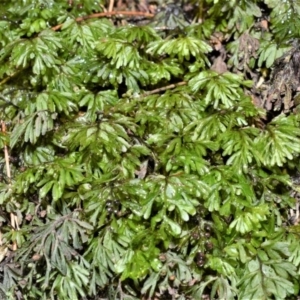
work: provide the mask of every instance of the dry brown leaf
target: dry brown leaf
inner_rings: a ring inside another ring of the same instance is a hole
[[[0,262],[3,261],[3,260],[5,257],[7,253],[8,249],[9,248],[5,245],[1,246],[0,247]]]
[[[268,31],[269,27],[268,25],[268,21],[266,20],[261,20],[260,24],[261,28],[267,31]]]
[[[41,218],[44,218],[46,216],[47,212],[46,210],[43,210],[39,213]]]
[[[25,218],[27,221],[31,221],[33,217],[31,214],[27,214],[25,217]]]
[[[32,258],[33,261],[36,261],[40,260],[41,256],[41,255],[37,253],[33,255]]]
[[[216,51],[220,51],[223,47],[222,42],[224,38],[222,34],[217,32],[216,34],[215,32],[215,34],[211,36],[210,41],[211,44]]]
[[[148,162],[149,160],[148,159],[143,162],[142,163],[140,167],[140,170],[139,171],[135,171],[135,173],[138,177],[140,179],[144,179],[146,177],[148,166]]]
[[[212,66],[211,65],[211,70],[215,71],[220,74],[225,73],[227,70],[227,66],[226,64],[223,60],[221,54],[220,56],[216,58]]]

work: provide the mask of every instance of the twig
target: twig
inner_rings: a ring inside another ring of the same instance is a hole
[[[6,166],[6,171],[8,179],[9,184],[11,184],[11,175],[9,159],[8,149],[6,143],[4,146],[4,154]],[[1,128],[3,133],[6,134],[6,126],[4,121],[1,121]]]
[[[177,83],[168,85],[168,86],[163,87],[155,89],[151,91],[144,92],[140,97],[144,97],[154,94],[165,91],[167,90],[176,88],[178,86],[182,86],[187,84],[187,82],[185,81],[184,81]]]
[[[0,82],[0,86],[4,84],[9,80],[20,72],[24,70],[25,69],[22,69],[18,70],[12,74],[5,78],[1,81]]]
[[[6,144],[4,144],[4,154],[6,166],[6,170],[8,181],[8,185],[11,186],[11,175],[10,164],[9,159],[8,148]],[[10,219],[11,225],[14,229],[19,230],[18,222],[18,218],[12,211],[10,214]],[[6,126],[4,121],[2,119],[1,122],[1,130],[5,135],[6,133]],[[12,246],[12,250],[14,251],[17,250],[17,246],[16,241],[14,241]]]
[[[108,11],[108,12],[112,12],[113,10],[114,4],[114,0],[110,0]]]
[[[121,280],[119,280],[118,285],[118,291],[120,298],[120,300],[123,300],[124,298],[124,294],[122,289]]]
[[[77,22],[81,22],[85,20],[90,19],[96,18],[113,16],[117,15],[132,16],[140,16],[150,18],[154,17],[154,14],[144,12],[128,11],[113,11],[109,12],[105,12],[97,13],[81,17],[76,18],[75,21]],[[50,28],[54,31],[60,30],[64,23],[63,23]]]

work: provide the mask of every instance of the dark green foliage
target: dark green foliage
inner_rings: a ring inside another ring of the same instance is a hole
[[[10,299],[141,299],[199,299],[207,294],[212,299],[286,299],[299,293],[300,240],[297,222],[289,223],[290,209],[294,208],[299,190],[295,176],[299,170],[300,140],[300,119],[297,110],[274,114],[265,110],[264,105],[255,103],[256,96],[265,92],[257,86],[260,77],[269,80],[266,70],[273,66],[275,60],[292,48],[291,39],[299,39],[299,3],[295,1],[190,1],[193,23],[185,13],[185,7],[177,9],[174,3],[166,6],[146,25],[130,24],[122,25],[110,18],[75,19],[103,10],[106,1],[69,1],[18,0],[2,2],[0,13],[0,116],[2,127],[0,134],[1,159],[0,202],[1,241],[0,250],[0,289]],[[220,57],[227,72],[211,66]],[[268,28],[261,22],[269,19]],[[4,154],[9,148],[9,160]],[[62,23],[61,28],[50,28]]]

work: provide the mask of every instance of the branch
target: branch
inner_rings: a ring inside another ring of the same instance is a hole
[[[110,0],[108,11],[108,12],[112,12],[113,10],[114,4],[114,0]]]
[[[182,86],[187,84],[187,82],[185,81],[184,81],[177,83],[168,85],[168,86],[163,87],[155,89],[151,91],[144,92],[140,97],[144,97],[154,94],[165,91],[167,90],[176,88],[178,86]]]
[[[6,171],[8,179],[9,185],[11,182],[11,174],[10,170],[9,157],[7,145],[5,143],[4,148],[4,154],[6,166]],[[4,134],[6,134],[6,126],[4,121],[1,121],[1,129]]]
[[[0,86],[4,84],[13,77],[25,69],[26,68],[18,70],[17,71],[5,78],[1,81],[0,82]]]
[[[6,171],[8,179],[8,183],[10,187],[11,185],[11,174],[9,158],[8,149],[7,145],[5,143],[4,148],[4,154],[6,166]],[[11,225],[14,229],[19,230],[18,219],[17,215],[15,213],[11,212],[10,213],[10,221]],[[6,128],[5,121],[1,120],[1,130],[5,135],[6,133]],[[14,251],[17,250],[17,245],[16,241],[14,241],[12,246],[12,250]]]
[[[123,16],[121,15],[128,16],[140,16],[150,18],[154,17],[154,14],[144,12],[128,11],[112,11],[110,12],[106,12],[96,13],[89,15],[81,17],[76,18],[75,21],[77,22],[81,22],[85,20],[90,19],[96,18],[113,16],[118,15]],[[63,23],[50,28],[54,31],[60,30],[64,23]]]

